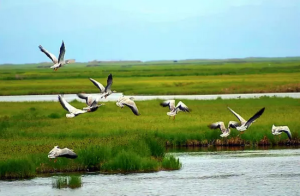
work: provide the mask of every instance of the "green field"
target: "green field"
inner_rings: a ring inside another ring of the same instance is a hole
[[[298,119],[300,104],[299,99],[281,98],[263,98],[257,99],[223,100],[219,99],[206,101],[182,100],[192,109],[192,113],[180,113],[176,116],[176,120],[169,119],[166,113],[168,109],[158,106],[161,100],[145,101],[136,102],[141,115],[135,117],[128,108],[122,109],[118,108],[114,102],[108,102],[96,112],[80,115],[72,120],[65,117],[66,112],[58,102],[42,102],[0,103],[0,178],[26,178],[45,173],[60,172],[91,171],[100,171],[104,173],[126,172],[143,172],[178,169],[182,164],[172,156],[166,156],[166,146],[174,147],[191,146],[223,146],[296,145],[300,143],[298,132],[300,125]],[[160,61],[146,62],[116,62],[112,63],[102,62],[80,63],[70,64],[55,72],[47,67],[51,64],[0,65],[0,95],[53,94],[80,93],[97,93],[98,89],[87,78],[93,78],[105,85],[108,74],[112,73],[114,78],[112,89],[127,95],[201,94],[254,93],[261,92],[300,92],[300,60],[298,56],[294,58],[258,58],[215,60]],[[241,136],[235,129],[227,139],[220,139],[221,130],[210,130],[206,125],[218,121],[224,121],[226,125],[231,120],[238,120],[228,111],[227,105],[247,119],[260,109],[266,107],[265,113]],[[62,158],[55,163],[47,158],[48,153],[55,145],[71,148],[78,154],[78,159],[70,160]],[[287,141],[287,136],[283,134],[281,138],[271,135],[271,126],[273,125],[288,125],[293,135],[293,141]],[[76,101],[71,103],[76,107],[83,108],[84,104]]]
[[[142,63],[127,62],[119,63],[78,63],[67,65],[56,72],[44,66],[49,66],[49,64],[3,65],[0,66],[0,95],[46,94],[73,93],[85,92],[88,93],[97,93],[98,89],[90,82],[88,78],[93,78],[105,85],[107,76],[112,72],[114,79],[113,90],[126,94],[135,95],[192,94],[215,94],[238,93],[277,92],[300,92],[300,62],[299,58],[265,58],[259,59],[251,59],[229,60],[195,60],[179,61],[175,63],[167,61],[150,62]]]
[[[180,168],[180,163],[172,157],[165,157],[165,148],[166,144],[173,146],[198,145],[246,145],[255,146],[260,144],[266,135],[265,144],[275,145],[288,143],[287,136],[283,134],[281,138],[271,135],[271,125],[288,125],[293,134],[293,141],[288,144],[299,143],[299,134],[300,123],[298,119],[300,104],[299,99],[281,98],[262,98],[256,99],[224,100],[220,99],[203,101],[183,100],[185,104],[193,110],[189,113],[179,113],[174,121],[166,115],[167,109],[159,106],[160,100],[146,101],[136,101],[141,116],[134,116],[129,108],[119,109],[113,101],[107,103],[95,112],[80,115],[72,120],[65,117],[66,113],[59,103],[55,102],[0,103],[0,154],[0,178],[35,176],[38,173],[46,173],[58,171],[73,171],[98,170],[105,172],[155,171],[162,169],[169,169]],[[206,125],[218,121],[223,121],[227,124],[231,120],[238,120],[228,111],[227,106],[229,106],[245,118],[249,118],[262,107],[266,107],[265,113],[240,137],[234,129],[228,139],[220,140],[220,130],[210,130]],[[62,158],[55,163],[48,160],[47,154],[55,145],[72,148],[78,155],[78,159],[70,160]],[[71,102],[75,107],[82,108],[85,104],[77,102]]]

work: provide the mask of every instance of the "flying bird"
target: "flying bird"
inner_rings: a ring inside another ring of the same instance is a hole
[[[233,121],[229,121],[228,126],[229,127],[225,127],[225,126],[224,122],[220,121],[221,122],[216,122],[209,125],[207,126],[212,129],[217,129],[218,127],[221,131],[223,133],[219,136],[224,137],[225,137],[229,136],[231,131],[230,128],[235,128],[240,125],[238,124],[240,123]]]
[[[49,68],[51,68],[55,70],[56,72],[58,68],[63,66],[64,65],[69,63],[73,63],[75,61],[73,60],[64,60],[65,50],[66,52],[64,43],[62,40],[62,44],[60,48],[59,58],[57,60],[56,56],[49,52],[40,45],[39,44],[39,49],[49,57],[54,64],[54,65]]]
[[[55,159],[59,157],[63,157],[72,159],[76,159],[77,158],[77,154],[71,149],[65,148],[62,149],[58,146],[54,146],[54,147],[48,154],[48,158],[53,159]]]
[[[92,107],[86,110],[81,110],[76,108],[71,105],[60,95],[58,95],[58,99],[63,108],[69,112],[69,114],[66,114],[67,119],[68,118],[72,118],[78,116],[79,114],[83,114],[83,113],[96,111],[99,108],[96,106]]]
[[[238,131],[242,132],[248,129],[253,122],[262,115],[265,109],[266,108],[263,108],[260,110],[255,114],[247,121],[238,114],[232,110],[232,109],[228,107],[228,108],[239,120],[241,124],[240,125],[235,127]]]
[[[175,109],[175,100],[167,100],[162,102],[159,104],[163,107],[169,107],[169,111],[171,111]]]
[[[83,108],[83,110],[88,110],[92,108],[97,108],[105,104],[102,104],[98,105],[98,99],[99,101],[98,97],[95,98],[94,96],[86,94],[80,93],[76,95],[78,96],[78,97],[82,99],[85,99],[86,101],[87,107]]]
[[[175,119],[176,114],[181,111],[185,112],[189,112],[191,110],[182,102],[180,100],[176,106],[175,108],[175,100],[167,100],[159,104],[163,107],[169,107],[170,112],[167,112],[167,115],[170,117],[175,117],[172,119]]]
[[[272,128],[272,134],[275,135],[279,135],[283,133],[283,132],[286,133],[289,138],[290,141],[292,139],[292,135],[288,126],[277,126],[273,125]]]
[[[104,87],[102,84],[91,78],[90,79],[91,82],[99,89],[102,94],[104,94],[101,98],[105,97],[105,98],[114,92],[115,92],[117,91],[113,91],[112,92],[111,87],[113,83],[113,79],[112,74],[110,74],[107,79],[107,85]]]
[[[133,102],[134,98],[133,97],[129,97],[121,96],[116,103],[117,106],[123,108],[125,106],[129,107],[135,115],[139,116],[140,114],[136,105],[134,101]]]

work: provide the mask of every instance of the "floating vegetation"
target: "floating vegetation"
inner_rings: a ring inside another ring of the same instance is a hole
[[[56,176],[52,178],[52,187],[55,188],[59,189],[64,188],[70,188],[72,189],[79,188],[83,185],[82,184],[81,176],[77,176],[74,175],[70,176]]]
[[[163,169],[168,170],[177,170],[181,168],[182,166],[182,165],[179,160],[179,158],[176,159],[173,155],[169,155],[169,156],[164,157],[162,163],[162,165]]]

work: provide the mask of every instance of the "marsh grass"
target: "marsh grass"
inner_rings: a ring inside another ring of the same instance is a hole
[[[81,176],[77,176],[73,175],[71,176],[56,176],[52,178],[52,187],[55,188],[59,189],[64,188],[72,188],[70,189],[80,188],[82,185]]]
[[[179,160],[179,158],[175,158],[173,155],[169,155],[169,156],[164,157],[162,161],[162,165],[163,169],[168,170],[177,170],[181,168],[182,166],[182,165]]]
[[[157,161],[148,157],[142,157],[137,154],[137,153],[130,151],[125,151],[124,149],[116,155],[113,159],[104,164],[102,168],[103,170],[104,171],[113,172],[117,172],[126,173],[131,172],[150,171],[157,171],[158,169],[158,165],[159,165]]]
[[[165,146],[205,146],[214,145],[218,146],[253,145],[299,145],[299,137],[298,132],[300,125],[298,118],[300,107],[299,99],[283,98],[268,98],[264,97],[259,99],[224,100],[220,99],[199,101],[193,100],[181,100],[193,111],[189,113],[180,112],[175,120],[169,119],[166,113],[169,109],[158,106],[161,100],[143,101],[135,101],[142,115],[136,117],[130,110],[117,108],[114,102],[109,102],[95,112],[81,115],[71,120],[65,117],[65,112],[59,103],[47,102],[0,103],[0,149],[0,178],[27,178],[42,173],[47,173],[97,170],[110,173],[117,172],[127,173],[136,172],[158,171],[162,166],[165,155]],[[264,114],[243,134],[239,136],[237,130],[232,130],[228,138],[222,140],[220,130],[210,130],[206,125],[219,121],[224,121],[226,125],[231,120],[237,120],[235,116],[228,111],[227,106],[229,106],[246,119],[250,117],[262,107],[266,107]],[[64,158],[58,158],[56,163],[46,157],[48,152],[56,145],[73,149],[78,155],[77,159],[72,160]],[[281,138],[275,138],[271,133],[272,124],[278,125],[288,125],[293,135],[293,140],[288,143],[287,136],[282,134]],[[75,107],[82,108],[85,104],[78,102],[71,102]],[[165,164],[171,164],[171,158],[165,158]],[[60,114],[54,117],[50,114]]]
[[[12,158],[14,159],[11,159],[3,161],[0,162],[0,176],[1,178],[10,179],[29,178],[34,177],[36,173],[35,169],[35,165],[31,162],[33,161],[29,159],[16,158]]]
[[[90,171],[97,170],[99,170],[100,169],[102,164],[107,161],[112,157],[112,150],[110,146],[89,146],[87,147],[82,149],[76,154],[78,154],[78,158],[75,161],[81,164],[87,169]]]

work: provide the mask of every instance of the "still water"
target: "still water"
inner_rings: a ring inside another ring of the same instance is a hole
[[[74,196],[85,195],[300,195],[300,149],[283,149],[281,150],[252,150],[230,151],[192,152],[174,153],[175,156],[179,158],[183,165],[182,169],[177,171],[164,171],[153,173],[145,173],[122,175],[123,174],[111,175],[96,174],[98,175],[86,174],[82,175],[82,187],[75,189],[66,188],[60,189],[52,188],[52,181],[54,177],[41,177],[30,180],[16,181],[0,181],[0,195],[70,195]]]

